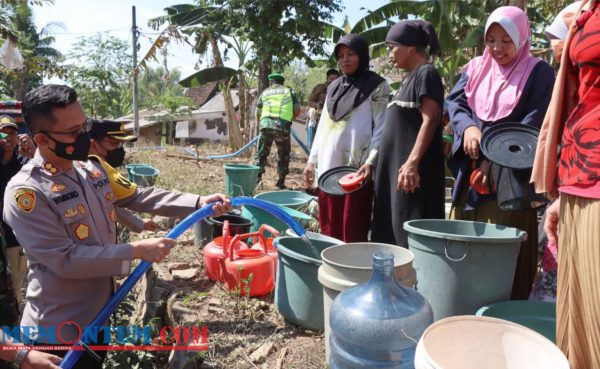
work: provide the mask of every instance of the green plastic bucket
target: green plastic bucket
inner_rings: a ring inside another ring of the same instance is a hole
[[[141,166],[145,166],[145,164],[128,164],[125,166],[128,174],[128,180],[132,182],[133,182],[133,177],[132,172],[133,168],[139,167]]]
[[[257,177],[260,169],[258,166],[242,164],[224,164],[225,176],[225,191],[227,195],[232,197],[245,196],[253,196],[256,187]]]
[[[404,222],[404,228],[408,233],[408,246],[415,256],[413,265],[417,273],[417,289],[430,303],[434,313],[434,320],[439,320],[450,316],[474,314],[481,306],[510,299],[517,258],[522,241],[526,238],[526,232],[513,228],[487,223],[455,220],[427,219]]]
[[[547,338],[552,342],[556,342],[556,304],[547,302],[535,301],[506,301],[482,307],[476,313],[477,316],[485,316],[503,319],[522,325],[533,330]]]
[[[278,251],[278,267],[274,301],[277,309],[282,316],[292,323],[305,328],[322,331],[324,327],[324,318],[323,311],[324,307],[322,287],[318,279],[318,270],[322,263],[320,256],[316,257],[310,247],[302,239],[294,237],[279,237],[275,239],[274,244]],[[319,254],[334,243],[316,240],[311,240]]]
[[[292,209],[289,213],[304,226],[313,218],[307,214],[309,203],[316,198],[303,192],[297,191],[285,190],[281,191],[263,192],[253,197]],[[243,208],[242,215],[245,217],[252,220],[254,224],[251,230],[256,231],[263,224],[268,224],[284,234],[289,227],[283,222],[269,213],[254,207],[249,206]]]
[[[159,174],[160,174],[160,170],[149,165],[143,164],[130,164],[126,166],[128,172],[128,176],[130,180],[140,186],[145,187],[149,187],[154,185]]]

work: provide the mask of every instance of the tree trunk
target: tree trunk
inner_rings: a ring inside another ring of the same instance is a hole
[[[231,95],[230,85],[223,84],[223,92],[225,108],[226,117],[228,122],[228,130],[229,144],[230,148],[236,151],[240,149],[243,145],[243,139],[241,131],[238,123],[235,118],[235,111]]]
[[[221,83],[221,88],[224,98],[225,112],[228,130],[229,146],[233,151],[239,150],[243,145],[243,139],[239,124],[235,118],[235,109],[232,100],[229,81],[224,79]],[[209,36],[210,43],[212,51],[214,63],[215,66],[223,66],[223,61],[218,46],[217,40],[213,37]]]
[[[272,56],[261,57],[259,64],[258,83],[258,94],[260,97],[260,94],[264,89],[268,87],[268,76],[271,72],[272,64]]]

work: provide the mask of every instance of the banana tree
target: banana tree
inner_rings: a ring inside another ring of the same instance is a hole
[[[230,148],[237,150],[243,146],[243,138],[239,124],[235,118],[235,111],[231,95],[231,70],[225,69],[222,56],[219,47],[219,42],[226,42],[224,37],[230,33],[230,29],[223,23],[214,18],[216,7],[204,5],[180,4],[165,8],[166,15],[151,19],[147,24],[156,29],[168,23],[172,32],[181,30],[182,37],[186,39],[197,54],[202,55],[210,50],[212,54],[214,67],[200,71],[180,82],[185,87],[196,87],[204,83],[216,81],[220,82],[222,92],[224,97],[225,111],[228,127]],[[143,58],[140,64],[145,63],[152,55]],[[156,48],[162,47],[164,43],[154,43]],[[183,35],[194,38],[193,44]],[[234,75],[238,72],[234,70]]]
[[[381,24],[386,24],[385,30],[393,23],[391,19],[400,19],[419,18],[430,22],[438,33],[442,54],[436,61],[436,66],[444,78],[446,87],[452,87],[459,77],[462,66],[472,58],[480,53],[483,48],[483,33],[486,20],[490,13],[499,6],[508,5],[515,5],[526,9],[531,22],[534,35],[534,44],[540,49],[536,54],[544,53],[545,40],[543,33],[543,28],[548,25],[564,5],[564,1],[549,2],[544,0],[463,0],[459,1],[447,0],[394,0],[370,12],[351,29],[353,33],[361,33],[365,35],[372,29],[370,42],[373,47],[372,53],[374,57],[383,55],[382,51],[384,46],[385,34],[381,29]],[[331,26],[325,35],[330,41],[335,41],[346,30]]]

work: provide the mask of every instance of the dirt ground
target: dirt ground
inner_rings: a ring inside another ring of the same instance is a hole
[[[206,368],[326,368],[323,332],[313,332],[286,322],[274,307],[272,294],[261,298],[246,298],[227,291],[223,284],[209,281],[202,270],[202,249],[193,245],[193,231],[188,231],[181,237],[178,245],[171,253],[165,263],[184,262],[201,269],[199,275],[191,280],[183,281],[177,280],[177,303],[196,313],[199,321],[209,329],[209,351],[203,354]],[[254,158],[248,157],[225,161],[184,159],[180,150],[170,149],[166,151],[147,150],[131,151],[127,157],[127,162],[149,164],[159,169],[161,173],[156,184],[158,187],[202,194],[224,191],[224,176],[223,163],[235,163],[252,164]],[[299,148],[294,146],[287,184],[288,189],[303,190],[302,172],[308,156]],[[276,190],[276,147],[273,147],[262,183],[257,189],[257,193]],[[197,149],[201,156],[226,153],[226,146],[212,143],[201,145]],[[250,357],[261,345],[272,346],[263,362],[259,360],[253,363]],[[141,234],[131,234],[131,240],[156,236],[145,231]],[[165,233],[165,228],[159,235]]]

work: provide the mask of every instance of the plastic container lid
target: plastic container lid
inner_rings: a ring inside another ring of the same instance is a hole
[[[347,193],[353,192],[361,187],[365,178],[364,176],[359,174],[355,172],[356,173],[349,173],[340,178],[338,182],[342,189]]]
[[[328,194],[341,196],[347,193],[340,184],[340,179],[348,174],[356,174],[358,168],[350,166],[342,166],[336,167],[330,169],[325,172],[319,177],[318,184],[320,190]]]
[[[534,127],[519,123],[503,123],[491,127],[484,133],[481,139],[481,150],[486,157],[495,163],[501,166],[514,169],[525,169],[532,168],[539,134],[539,130]]]

